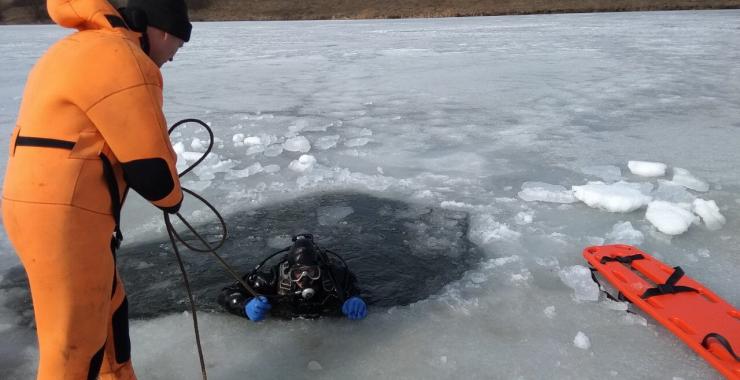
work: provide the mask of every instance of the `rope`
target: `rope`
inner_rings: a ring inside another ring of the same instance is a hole
[[[190,304],[197,348],[203,380],[207,380],[207,375],[197,318],[197,312],[188,277],[177,246],[177,241],[181,242],[187,248],[196,252],[207,252],[212,254],[230,275],[255,297],[260,295],[246,283],[232,268],[215,251],[223,245],[227,237],[227,230],[225,221],[216,208],[204,198],[188,189],[182,187],[182,191],[195,197],[208,207],[219,220],[223,233],[219,241],[213,246],[207,242],[179,212],[175,214],[180,220],[202,244],[206,248],[197,248],[187,243],[176,231],[170,220],[170,214],[164,213],[163,217],[171,244],[183,277],[184,284]],[[208,125],[199,119],[185,119],[176,123],[167,131],[170,135],[177,127],[190,122],[199,124],[206,129],[211,140],[206,151],[199,159],[177,176],[181,177],[188,173],[204,160],[211,151],[214,144],[214,134]]]

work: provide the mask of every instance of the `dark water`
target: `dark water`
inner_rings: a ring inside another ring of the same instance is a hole
[[[472,243],[467,240],[468,215],[463,212],[432,208],[355,193],[328,193],[304,197],[293,201],[229,216],[226,220],[229,231],[227,240],[218,252],[238,273],[245,273],[270,254],[290,244],[290,236],[300,233],[312,233],[319,246],[340,254],[357,277],[364,298],[372,305],[383,307],[408,304],[425,298],[439,291],[444,285],[461,277],[463,273],[480,260],[480,255]],[[118,254],[118,268],[129,296],[131,318],[144,318],[189,309],[180,271],[168,240],[136,243],[126,241]],[[199,310],[221,310],[216,303],[216,297],[223,286],[234,281],[209,253],[200,253],[181,248],[181,253]],[[4,274],[0,289],[26,289],[24,269],[17,267]],[[21,313],[31,309],[28,291],[16,291],[17,295],[6,300],[10,308]],[[195,227],[203,234],[218,235],[218,227],[215,223]]]

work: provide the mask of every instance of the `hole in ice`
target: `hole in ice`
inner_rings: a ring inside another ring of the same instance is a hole
[[[465,212],[423,206],[356,193],[326,193],[306,196],[295,200],[225,216],[230,237],[218,253],[240,274],[247,272],[269,255],[290,244],[290,236],[300,233],[312,233],[320,247],[331,250],[341,255],[358,278],[358,284],[368,304],[384,307],[412,303],[439,292],[443,286],[462,277],[463,273],[480,261],[480,254],[472,243],[467,240],[468,216]],[[125,284],[132,318],[145,318],[189,309],[180,271],[164,231],[161,240],[137,243],[126,240],[118,255],[118,269]],[[234,282],[211,254],[191,252],[180,245],[180,251],[187,271],[198,309],[221,311],[215,300],[222,287]],[[21,313],[32,309],[23,269],[17,266],[12,275],[4,274],[0,289],[14,287],[26,289],[13,308]],[[218,231],[216,224],[196,225],[197,231]]]

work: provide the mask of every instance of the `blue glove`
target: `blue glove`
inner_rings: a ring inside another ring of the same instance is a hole
[[[245,307],[246,313],[249,319],[256,322],[264,319],[267,313],[272,307],[267,298],[263,296],[258,296],[249,301]]]
[[[342,313],[347,316],[351,320],[359,320],[364,319],[367,315],[367,307],[364,301],[360,298],[355,296],[350,298],[345,301],[342,307]]]

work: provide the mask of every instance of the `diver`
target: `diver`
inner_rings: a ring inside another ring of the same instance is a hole
[[[260,296],[256,297],[239,283],[223,288],[218,298],[218,303],[231,313],[256,321],[263,320],[269,315],[287,319],[298,318],[317,318],[321,316],[345,316],[351,320],[361,320],[367,316],[367,308],[356,285],[356,277],[349,269],[343,259],[336,253],[319,248],[309,233],[293,236],[293,245],[269,256],[242,278]],[[268,260],[282,252],[289,252],[267,272],[260,270]],[[329,258],[327,252],[335,257]]]

